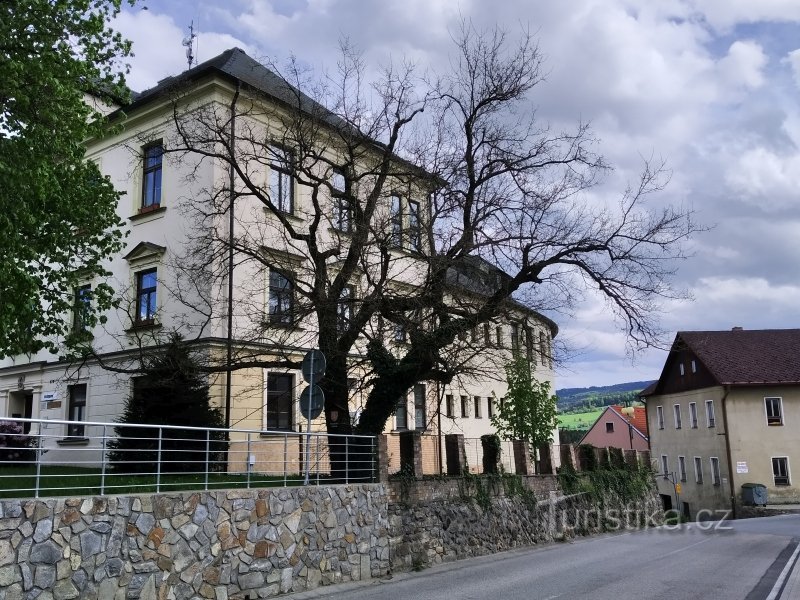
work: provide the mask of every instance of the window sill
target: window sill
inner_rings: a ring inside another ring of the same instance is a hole
[[[261,431],[258,435],[262,438],[268,438],[274,436],[284,436],[288,433],[295,433],[291,427],[287,429],[274,429]]]
[[[148,322],[134,323],[124,331],[127,333],[135,333],[141,331],[157,330],[161,328],[163,324],[153,321]]]
[[[85,437],[69,436],[62,439],[56,441],[57,445],[62,446],[85,446],[89,444],[89,439]]]
[[[263,209],[266,214],[272,216],[278,217],[279,216],[285,218],[290,221],[300,224],[305,220],[294,213],[289,213],[278,210],[274,211],[265,206]]]
[[[160,218],[166,211],[166,207],[162,205],[159,205],[154,207],[141,208],[138,213],[129,217],[129,221],[134,222],[145,220],[151,220],[155,218]]]
[[[783,426],[783,423],[768,423],[766,424],[770,427],[774,427]]]

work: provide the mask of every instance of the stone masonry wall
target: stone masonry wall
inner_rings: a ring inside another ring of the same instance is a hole
[[[32,598],[123,600],[133,598],[144,600],[211,598],[215,600],[264,598],[284,592],[312,589],[320,585],[366,579],[389,573],[386,490],[381,484],[321,487],[164,494],[160,495],[0,501],[0,597],[10,600]]]
[[[427,567],[435,564],[517,548],[615,529],[637,528],[650,524],[661,524],[663,509],[654,488],[646,497],[634,503],[625,503],[612,497],[605,497],[602,508],[583,495],[563,496],[553,490],[542,500],[544,480],[538,480],[533,488],[536,497],[505,493],[502,489],[488,490],[490,498],[484,498],[483,506],[475,499],[475,489],[458,492],[441,488],[439,495],[411,493],[405,500],[389,505],[391,565],[395,572]]]

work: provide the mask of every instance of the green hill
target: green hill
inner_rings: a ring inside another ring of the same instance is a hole
[[[556,391],[557,400],[560,413],[581,412],[614,404],[625,404],[637,400],[639,392],[650,385],[653,381],[637,381],[605,386],[595,386],[583,388],[566,388]]]

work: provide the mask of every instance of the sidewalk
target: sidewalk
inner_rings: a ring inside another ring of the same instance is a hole
[[[778,600],[800,600],[800,561],[797,556],[797,550],[791,559],[795,560],[793,565],[786,565],[792,567]],[[774,600],[772,593],[768,598],[768,600]]]

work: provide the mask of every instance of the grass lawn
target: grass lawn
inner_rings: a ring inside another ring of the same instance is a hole
[[[559,427],[566,429],[588,430],[594,423],[600,415],[605,409],[604,407],[581,413],[561,414],[558,415]]]
[[[59,466],[42,466],[39,480],[40,496],[72,496],[99,495],[101,491],[101,473],[99,469]],[[36,465],[0,466],[0,498],[28,498],[35,496],[36,480]],[[156,492],[156,476],[127,474],[106,473],[105,478],[104,494],[151,493]],[[182,474],[163,474],[160,479],[160,492],[177,491],[202,490],[206,487],[204,474],[190,473]],[[210,473],[208,477],[208,489],[243,489],[248,487],[248,474]],[[289,474],[286,480],[281,476],[274,476],[251,472],[249,479],[249,487],[255,488],[284,486],[284,480],[289,485],[300,485],[303,481],[303,474]]]

